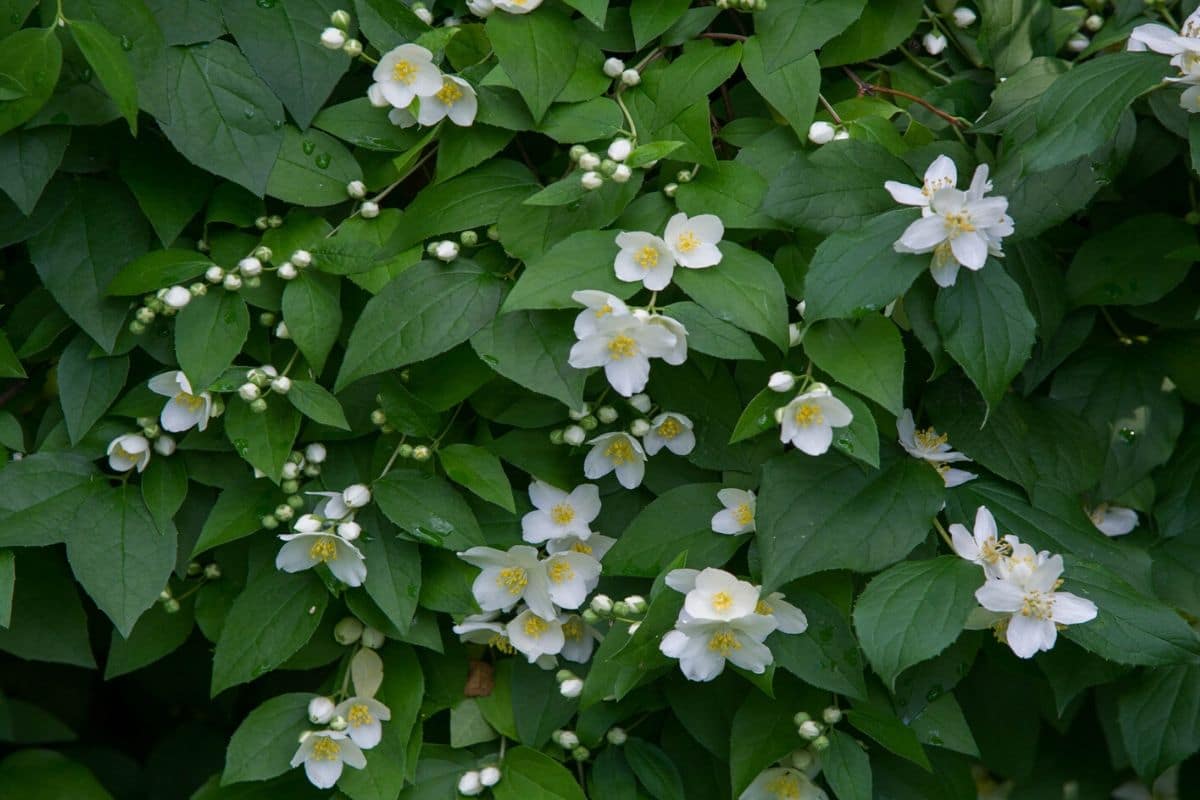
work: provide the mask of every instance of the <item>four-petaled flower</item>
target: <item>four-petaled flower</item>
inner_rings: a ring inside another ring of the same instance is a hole
[[[303,764],[309,781],[317,788],[326,789],[333,787],[341,776],[344,764],[356,769],[363,769],[366,765],[366,759],[359,746],[344,732],[325,730],[310,732],[305,736],[290,763],[293,768]]]
[[[853,413],[842,401],[833,396],[829,389],[822,384],[815,384],[807,391],[797,396],[781,409],[781,442],[792,444],[804,453],[815,456],[825,453],[832,443],[832,429],[849,426],[853,420]]]
[[[162,410],[160,419],[163,429],[173,433],[186,431],[195,426],[202,431],[206,429],[209,420],[212,416],[213,404],[212,396],[206,391],[195,393],[185,374],[181,370],[157,375],[149,381],[148,386],[154,393],[170,398]]]
[[[593,484],[582,484],[568,493],[535,479],[529,486],[529,495],[535,509],[522,517],[522,532],[524,540],[532,544],[540,544],[547,541],[572,537],[585,542],[592,534],[589,524],[594,520],[601,510],[598,487]]]
[[[627,489],[633,489],[640,485],[644,476],[646,456],[644,449],[636,438],[625,432],[612,432],[596,437],[588,442],[593,447],[585,459],[584,468],[585,476],[593,480],[599,479],[610,472],[615,472],[618,482]]]
[[[755,531],[756,496],[752,491],[729,488],[718,490],[717,498],[725,508],[712,516],[711,527],[714,532],[729,535],[735,535]]]

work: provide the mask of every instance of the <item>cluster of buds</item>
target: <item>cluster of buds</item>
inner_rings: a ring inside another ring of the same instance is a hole
[[[215,562],[204,565],[194,561],[188,564],[185,576],[189,579],[199,579],[199,583],[179,596],[185,598],[193,593],[206,582],[219,579],[222,574],[220,567]],[[172,614],[179,612],[181,608],[180,598],[175,595],[169,583],[160,593],[158,600],[165,613]]]
[[[458,781],[457,788],[458,793],[463,796],[472,797],[482,794],[486,789],[494,786],[501,781],[502,773],[496,765],[490,765],[478,770],[471,770],[463,774]]]
[[[723,10],[734,10],[750,12],[759,12],[767,10],[767,4],[766,0],[717,0],[716,7]]]
[[[283,224],[283,218],[278,215],[264,215],[255,219],[255,227],[259,230],[264,231],[269,229],[280,228]],[[201,246],[200,250],[207,250]]]
[[[619,79],[622,87],[630,87],[637,86],[641,81],[640,72],[636,69],[626,67],[625,63],[621,59],[614,57],[610,57],[603,62],[602,71],[608,77],[614,79]]]
[[[551,741],[569,753],[570,757],[576,761],[582,762],[587,760],[591,754],[589,750],[581,744],[577,734],[573,731],[560,729],[553,732],[551,736]]]
[[[336,642],[344,646],[351,646],[357,644],[372,650],[378,650],[386,641],[386,636],[380,631],[370,626],[365,625],[355,617],[347,616],[342,619],[335,625],[333,633]]]
[[[629,623],[629,634],[635,633],[639,626],[648,608],[648,604],[644,597],[637,595],[628,596],[624,600],[614,601],[606,594],[597,594],[592,599],[588,608],[583,611],[581,615],[586,623],[593,625],[602,620],[613,620]]]
[[[632,168],[626,162],[633,150],[634,144],[630,139],[619,137],[611,142],[603,158],[598,154],[589,150],[583,145],[573,145],[569,152],[571,160],[577,164],[582,173],[580,180],[582,187],[590,191],[600,188],[607,178],[618,184],[626,183],[632,176]]]
[[[363,54],[363,47],[360,41],[348,35],[351,22],[351,16],[347,11],[339,9],[333,12],[330,17],[331,26],[324,29],[321,34],[320,41],[323,46],[331,50],[341,50],[353,59]]]
[[[273,512],[262,517],[260,521],[263,528],[273,530],[283,523],[290,522],[295,516],[297,511],[305,507],[305,500],[299,493],[301,477],[315,478],[321,474],[321,464],[326,458],[326,448],[321,443],[311,443],[302,451],[292,451],[282,469],[281,476],[280,489],[288,495],[285,502],[278,505]],[[256,477],[267,477],[256,469]]]
[[[135,420],[141,429],[139,434],[152,443],[154,451],[163,456],[170,456],[175,452],[177,444],[174,438],[168,434],[163,432],[157,417],[139,417]],[[214,401],[213,416],[217,416],[217,408]]]
[[[206,581],[219,579],[223,574],[219,566],[215,561],[204,566],[196,561],[191,561],[186,568],[186,575],[191,578],[201,578]]]
[[[816,121],[810,125],[807,136],[810,142],[817,145],[823,145],[832,141],[850,139],[850,133],[843,127],[824,121]]]
[[[141,305],[134,314],[134,318],[129,324],[129,331],[136,335],[142,335],[158,316],[172,316],[190,303],[193,297],[204,295],[207,291],[207,285],[197,282],[188,287],[178,285],[160,289],[155,293],[144,296]]]
[[[426,248],[426,253],[430,256],[446,263],[456,260],[460,252],[460,247],[457,242],[450,240],[442,240],[429,243]]]
[[[572,423],[562,429],[556,429],[551,432],[550,439],[553,444],[566,444],[572,446],[579,446],[587,439],[588,433],[596,430],[601,422],[608,423],[615,421],[618,417],[617,410],[609,406],[602,406],[593,414],[591,405],[585,402],[581,408],[569,410],[569,417]]]
[[[209,267],[205,273],[205,278],[210,284],[219,285],[229,291],[238,291],[244,286],[248,288],[255,288],[261,285],[261,276],[264,270],[263,261],[268,260],[272,255],[270,249],[264,246],[259,246],[248,256],[241,259],[235,267],[228,269],[215,265]]]
[[[264,365],[260,367],[248,370],[246,376],[246,382],[240,385],[237,391],[239,398],[250,405],[251,410],[256,413],[264,413],[267,409],[266,394],[272,392],[279,394],[286,394],[291,388],[291,379],[285,375],[280,375],[273,365]]]
[[[809,743],[810,749],[818,753],[828,748],[829,742],[827,735],[828,730],[842,720],[842,711],[833,705],[824,709],[821,722],[815,719],[809,714],[802,711],[795,714],[793,720],[799,736]]]
[[[277,267],[277,274],[280,279],[287,281],[295,279],[298,275],[299,271],[311,266],[313,262],[313,258],[310,252],[302,249],[298,249],[292,253],[289,259],[281,264]]]
[[[561,669],[556,674],[556,681],[559,687],[559,691],[562,696],[569,699],[573,699],[579,697],[582,692],[584,685],[583,680],[570,670],[566,669]]]

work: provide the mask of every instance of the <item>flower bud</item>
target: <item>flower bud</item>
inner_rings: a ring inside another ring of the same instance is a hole
[[[619,184],[623,184],[629,181],[632,176],[632,170],[627,164],[618,164],[615,168],[612,173],[611,177],[614,182]]]
[[[668,197],[673,199],[676,195],[679,187],[677,183],[673,182],[670,182],[663,187],[663,193]]]
[[[304,514],[294,523],[293,528],[296,532],[303,533],[311,533],[319,531],[323,526],[322,520],[314,514]]]
[[[358,39],[352,38],[347,40],[342,49],[349,57],[356,58],[362,54],[363,50],[363,45]]]
[[[334,632],[334,638],[340,644],[350,646],[359,640],[364,630],[363,624],[357,619],[353,617],[344,617],[335,625]]]
[[[367,219],[372,219],[378,217],[380,210],[378,204],[372,201],[366,201],[361,204],[360,212],[363,217]]]
[[[564,681],[576,677],[575,673],[568,669],[561,669],[556,672],[555,679],[557,683],[561,684]]]
[[[495,766],[488,766],[479,771],[480,781],[484,787],[490,787],[494,786],[501,780],[502,774],[499,768]]]
[[[630,426],[629,430],[632,435],[640,437],[644,436],[650,431],[650,423],[644,419],[636,419]]]
[[[606,738],[609,743],[615,746],[622,746],[627,740],[627,733],[623,728],[617,727],[613,727],[606,733]]]
[[[618,412],[613,406],[602,406],[597,410],[596,414],[600,422],[607,424],[614,422],[618,419]]]
[[[231,272],[226,274],[222,282],[223,287],[229,291],[237,291],[241,289],[243,284],[242,278],[237,274]]]
[[[1084,28],[1091,32],[1098,32],[1103,27],[1105,20],[1100,14],[1092,14],[1087,17],[1084,22]]]
[[[960,28],[966,28],[974,24],[977,19],[977,15],[972,9],[965,7],[958,7],[953,10],[952,14],[955,25]]]
[[[625,598],[624,601],[631,615],[639,615],[644,614],[647,608],[647,601],[641,595],[632,595]]]
[[[631,87],[637,86],[641,81],[640,73],[635,69],[626,69],[621,74],[621,81],[624,86]]]
[[[332,25],[340,29],[345,30],[349,28],[351,21],[351,16],[346,10],[338,9],[333,12],[330,17],[330,21]]]
[[[599,168],[599,172],[606,177],[611,177],[616,171],[618,164],[611,159],[606,158],[601,161]]]
[[[595,625],[601,621],[601,617],[594,611],[590,608],[588,608],[583,610],[580,616],[588,625]]]
[[[286,493],[293,493],[299,491],[300,485],[298,480],[294,479],[280,481],[280,489]]]
[[[387,423],[386,413],[381,409],[373,409],[370,415],[370,420],[373,425],[381,426]]]
[[[322,725],[327,723],[332,720],[335,712],[335,703],[329,697],[321,696],[312,698],[308,705],[308,714],[310,722],[316,725]]]
[[[276,337],[283,340],[287,340],[290,339],[290,332],[285,322],[281,321],[276,327],[274,332]]]
[[[301,468],[299,464],[289,461],[283,465],[281,477],[286,480],[296,480],[300,474]]]
[[[368,487],[362,484],[354,484],[343,490],[342,497],[344,504],[352,509],[362,508],[371,502],[371,493]]]
[[[626,68],[624,60],[614,57],[610,57],[603,62],[602,70],[606,76],[614,79],[620,77]]]
[[[321,473],[321,467],[317,464],[308,463],[303,468],[303,474],[308,477],[318,477]]]
[[[586,171],[581,177],[581,184],[585,190],[591,191],[600,188],[603,184],[603,178],[598,172],[592,171]]]
[[[270,385],[272,390],[279,394],[286,394],[290,391],[292,384],[291,379],[286,376],[278,376],[271,381]]]
[[[613,615],[619,617],[626,617],[630,615],[630,610],[626,602],[622,600],[613,603]]]
[[[180,603],[176,598],[171,598],[163,602],[163,609],[166,613],[171,614],[179,612],[181,607]]]
[[[580,408],[568,410],[568,415],[571,420],[576,421],[583,419],[586,416],[591,413],[591,409],[590,404],[584,403]]]
[[[567,730],[557,730],[552,735],[552,740],[558,745],[565,750],[570,750],[579,746],[580,742],[577,736],[574,732]]]
[[[161,428],[157,423],[153,423],[142,428],[142,435],[147,438],[152,439],[158,437],[161,433]]]
[[[459,780],[457,786],[457,790],[460,795],[467,796],[478,796],[484,791],[484,787],[482,783],[480,773],[474,769],[463,774]]]
[[[459,254],[459,244],[449,240],[444,240],[439,242],[435,245],[434,252],[435,257],[444,262],[450,262],[456,259]]]
[[[777,371],[770,376],[768,382],[768,387],[773,391],[782,393],[791,391],[795,387],[796,381],[794,374],[788,371]]]
[[[269,530],[276,529],[279,525],[279,521],[272,515],[265,515],[260,519],[260,523],[263,528]]]
[[[360,180],[353,180],[346,185],[346,192],[349,197],[355,199],[361,199],[365,197],[366,193],[366,188],[364,182]]]
[[[175,452],[177,445],[175,439],[166,435],[162,435],[155,439],[153,447],[156,452],[164,456],[170,456]]]
[[[461,233],[459,239],[462,245],[468,247],[473,247],[477,245],[479,238],[477,232],[473,230],[466,230]]]
[[[576,144],[571,147],[569,151],[569,156],[572,162],[577,163],[583,156],[589,152],[586,146],[581,144]]]
[[[280,504],[275,509],[273,513],[276,518],[284,522],[289,521],[293,518],[295,511],[289,504]]]
[[[573,446],[579,446],[586,440],[586,433],[582,427],[578,425],[569,425],[563,432],[563,441],[567,444]]]
[[[613,612],[614,604],[611,598],[605,594],[597,594],[592,599],[589,607],[599,615],[605,616]]]
[[[607,152],[609,158],[618,162],[623,162],[628,158],[632,151],[633,147],[631,141],[625,138],[617,138],[610,143]]]
[[[411,457],[418,462],[423,462],[429,460],[432,455],[431,449],[425,445],[418,445],[412,449]]]
[[[560,694],[565,698],[572,699],[579,697],[582,692],[584,684],[582,680],[576,677],[562,682],[559,687]]]
[[[343,539],[349,542],[353,542],[359,538],[361,534],[361,526],[353,521],[349,521],[338,524],[337,529],[337,534]]]
[[[238,390],[238,394],[241,399],[247,402],[252,402],[260,397],[261,392],[258,386],[250,382],[248,382],[241,385]]]
[[[922,41],[924,49],[931,55],[936,56],[945,50],[948,42],[945,36],[938,32],[930,31],[923,36]]]
[[[344,731],[348,726],[348,724],[344,717],[338,715],[329,724],[330,728],[335,731]]]
[[[205,270],[205,279],[214,284],[221,283],[225,277],[225,270],[219,266],[213,265]]]
[[[420,4],[414,4],[411,8],[414,14],[426,24],[431,25],[433,21],[433,16],[429,9]]]
[[[490,241],[499,241],[500,235],[498,225],[493,224],[487,227],[486,234]]]
[[[277,321],[276,315],[272,312],[265,312],[260,313],[258,319],[259,324],[264,327],[271,327],[275,325]]]
[[[205,565],[203,572],[206,579],[211,580],[221,579],[222,573],[220,566],[216,562]]]
[[[793,723],[798,727],[804,723],[812,719],[811,715],[803,711],[799,711],[793,717]]]
[[[596,170],[599,166],[601,162],[600,158],[597,154],[590,152],[586,152],[578,158],[579,167],[584,170]]]
[[[642,413],[648,413],[652,407],[651,399],[644,393],[640,393],[634,395],[627,400],[636,410]]]
[[[320,36],[321,44],[328,49],[333,50],[337,50],[342,48],[346,41],[346,35],[344,31],[338,28],[332,27],[328,27],[323,30]]]
[[[571,756],[574,760],[579,762],[586,761],[590,756],[590,751],[585,747],[581,745],[572,748]]]
[[[163,301],[167,307],[178,310],[183,308],[188,305],[192,298],[191,292],[187,289],[181,286],[173,286],[168,289],[163,297]]]
[[[827,724],[832,725],[836,724],[841,721],[843,714],[841,710],[833,705],[823,710],[822,717]]]
[[[250,408],[253,413],[260,414],[265,412],[268,407],[267,401],[263,398],[261,398],[255,400],[250,403]]]
[[[805,721],[798,726],[798,734],[805,739],[811,741],[821,735],[821,728],[818,723],[811,719]]]
[[[550,432],[549,437],[551,443],[555,445],[560,445],[564,443],[564,431],[561,429],[555,429]]]
[[[373,649],[377,649],[383,646],[386,640],[385,635],[380,631],[367,625],[363,630],[361,636],[361,641],[364,646]]]
[[[321,443],[311,443],[305,449],[304,456],[307,461],[315,464],[319,464],[324,462],[327,456],[326,448]]]
[[[1081,33],[1075,33],[1067,40],[1066,45],[1067,49],[1073,52],[1078,53],[1087,49],[1090,44],[1090,38]]]
[[[826,736],[822,735],[817,737],[812,741],[811,746],[813,749],[819,752],[826,750],[830,744],[829,740]]]
[[[295,510],[302,509],[305,505],[305,501],[303,497],[297,494],[289,496],[286,501],[287,505]]]
[[[251,256],[241,259],[238,263],[238,270],[244,276],[249,277],[259,275],[262,271],[262,263],[258,258]]]
[[[469,11],[476,16],[481,18],[485,18],[491,15],[495,9],[492,0],[467,0],[467,6]]]
[[[834,125],[828,122],[822,121],[816,121],[811,124],[808,131],[808,138],[810,142],[819,145],[825,144],[833,140],[837,131]]]
[[[155,320],[156,316],[155,312],[151,308],[143,307],[137,310],[135,316],[138,321],[146,325],[150,324]]]

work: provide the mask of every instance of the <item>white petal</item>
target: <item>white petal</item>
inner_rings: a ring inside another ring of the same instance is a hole
[[[636,459],[615,467],[616,476],[619,483],[626,489],[632,489],[636,488],[641,484],[644,477],[645,465],[644,459]]]
[[[1054,622],[1064,624],[1077,624],[1087,622],[1095,618],[1098,612],[1096,605],[1091,601],[1070,593],[1056,592],[1054,596],[1054,602],[1052,612],[1052,618]]]
[[[908,226],[901,236],[899,241],[913,252],[928,252],[946,239],[946,227],[943,220],[939,215],[917,220]]]
[[[695,588],[696,579],[700,571],[696,569],[679,568],[671,571],[666,575],[665,580],[666,585],[678,592],[686,594]]]
[[[309,757],[304,763],[307,778],[316,788],[325,789],[332,788],[340,777],[343,770],[343,764],[341,760],[317,760]]]
[[[190,393],[190,386],[186,389],[182,388],[179,378],[184,374],[181,372],[167,372],[155,376],[149,380],[148,386],[153,392],[162,396],[173,397],[183,391]]]
[[[160,419],[164,429],[173,433],[183,432],[197,425],[201,416],[173,398],[165,404]]]
[[[681,266],[692,269],[701,269],[718,265],[724,256],[716,244],[702,243],[688,252],[676,251],[676,259]]]
[[[826,423],[832,427],[847,427],[853,420],[853,413],[842,401],[832,396],[817,399],[817,403],[821,407]]]
[[[1008,643],[1014,654],[1021,658],[1029,658],[1039,651],[1048,649],[1053,643],[1057,633],[1053,622],[1016,614],[1011,619],[1005,633]]]
[[[609,346],[609,336],[599,333],[586,337],[574,344],[569,353],[568,361],[569,365],[577,369],[597,367],[605,365],[610,359]]]
[[[957,181],[957,170],[955,162],[944,154],[938,156],[925,171],[924,178],[925,184],[935,189],[956,187]]]
[[[886,181],[884,187],[896,202],[906,205],[921,207],[929,205],[929,198],[924,194],[919,187],[900,183],[896,181]]]
[[[650,371],[650,364],[648,358],[639,354],[631,357],[608,361],[605,365],[605,374],[610,384],[617,393],[625,397],[629,397],[642,391],[648,382]]]
[[[1024,602],[1025,594],[1019,587],[1006,580],[999,580],[989,579],[975,593],[976,600],[987,610],[999,612],[1016,612],[1021,608]]]
[[[999,536],[997,526],[994,517],[990,511],[986,506],[979,506],[977,511],[974,523],[974,540],[980,547],[989,540],[999,541]]]
[[[277,554],[276,561],[276,568],[291,573],[299,572],[312,567],[318,562],[308,554],[312,545],[311,537],[301,536],[286,542]]]
[[[717,533],[729,535],[737,535],[748,531],[750,527],[742,526],[737,518],[735,510],[731,509],[725,509],[718,512],[712,517],[711,524],[712,530]]]
[[[963,266],[973,270],[981,269],[985,264],[988,254],[987,240],[978,232],[967,232],[950,239],[951,250],[954,256]]]
[[[803,452],[809,455],[818,456],[827,452],[832,442],[832,428],[827,424],[813,424],[806,427],[796,426],[791,438],[791,443]]]
[[[981,557],[980,548],[974,537],[967,530],[963,525],[956,523],[949,526],[949,531],[955,552],[963,559],[976,563],[981,563]]]

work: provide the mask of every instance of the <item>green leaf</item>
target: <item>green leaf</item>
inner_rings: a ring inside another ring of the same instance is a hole
[[[394,469],[385,476],[374,483],[374,496],[384,514],[396,525],[421,541],[452,550],[461,550],[484,543],[484,538],[474,514],[458,492],[447,482],[435,475],[413,469]]]
[[[785,593],[787,601],[802,609],[810,623],[806,632],[800,635],[791,635],[780,632],[773,634],[768,641],[777,665],[809,684],[838,694],[860,699],[866,698],[867,690],[863,672],[863,661],[847,615],[824,596],[814,591],[789,587]]]
[[[191,554],[193,558],[210,549],[244,537],[261,529],[261,519],[275,508],[282,497],[277,487],[267,480],[239,481],[222,490],[206,520]]]
[[[421,138],[421,134],[416,128],[404,129],[392,124],[388,118],[389,109],[377,108],[364,96],[322,109],[313,121],[313,126],[358,147],[383,152],[402,152],[414,147]]]
[[[1054,35],[1053,5],[1040,0],[985,0],[980,5],[982,20],[979,31],[978,46],[983,56],[999,75],[1015,78],[1014,73],[1036,56],[1052,56],[1057,48]]]
[[[833,66],[864,61],[883,54],[899,45],[913,30],[920,18],[923,6],[922,0],[897,0],[885,7],[867,2],[862,9],[862,13],[851,26],[821,47],[822,66]]]
[[[337,392],[357,379],[433,357],[466,340],[494,317],[503,295],[504,283],[469,260],[459,259],[449,266],[433,261],[425,261],[405,271],[367,303],[353,330],[335,387]]]
[[[320,372],[337,338],[342,322],[340,299],[341,282],[335,277],[312,270],[304,270],[283,289],[282,312],[290,337],[315,370]]]
[[[143,140],[128,151],[120,165],[121,177],[134,194],[140,207],[149,220],[160,242],[165,246],[170,246],[209,199],[216,178],[192,165],[164,140]],[[162,175],[172,175],[168,183],[161,180]],[[187,278],[201,273],[191,273]],[[191,253],[193,258],[199,254]]]
[[[616,101],[606,97],[598,97],[581,103],[559,104],[552,107],[538,127],[539,131],[558,142],[570,145],[576,142],[609,139],[622,131],[624,118]]]
[[[214,697],[225,689],[257,678],[276,668],[306,644],[318,626],[330,596],[319,577],[311,570],[293,574],[268,568],[255,574],[231,607],[216,645],[213,661],[211,693]]]
[[[897,416],[903,411],[903,371],[905,354],[898,329],[889,319],[880,315],[870,315],[854,321],[821,321],[809,328],[804,339],[804,350],[816,365],[842,383],[874,400]]]
[[[194,164],[237,183],[259,196],[265,194],[271,171],[284,140],[283,109],[276,97],[257,75],[237,47],[225,41],[217,41],[187,48],[172,48],[167,59],[170,114],[166,122],[160,119],[162,130],[178,151]]]
[[[720,244],[724,259],[717,266],[706,269],[684,269],[675,271],[675,282],[697,303],[718,318],[750,332],[759,334],[773,342],[784,352],[787,348],[787,302],[783,283],[773,265],[762,256],[726,240]]]
[[[403,632],[407,632],[413,624],[422,583],[420,551],[415,543],[403,541],[389,528],[384,532],[362,538],[358,544],[370,566],[364,584],[365,591],[393,625]]]
[[[131,133],[137,135],[138,94],[134,73],[128,57],[118,38],[101,25],[91,21],[75,19],[71,21],[68,27],[76,44],[127,122]]]
[[[11,198],[24,215],[31,215],[46,186],[60,165],[70,138],[70,127],[45,127],[32,130],[15,130],[0,137],[0,189]]]
[[[311,727],[308,717],[308,703],[318,695],[310,693],[288,693],[271,698],[250,712],[232,735],[227,748],[224,769],[221,776],[222,786],[245,781],[267,780],[287,772],[300,735]]]
[[[791,717],[799,710],[814,711],[828,702],[828,695],[780,675],[774,698],[762,692],[752,691],[736,712],[730,731],[730,773],[733,796],[739,796],[761,771],[793,750],[805,746]]]
[[[309,418],[324,425],[349,431],[350,427],[340,403],[335,396],[315,381],[295,380],[286,396],[295,408]]]
[[[894,713],[883,697],[873,697],[871,701],[866,703],[856,703],[846,716],[851,725],[877,742],[889,751],[918,765],[927,771],[932,771],[932,767],[924,750],[914,731],[903,723]]]
[[[0,40],[0,75],[6,83],[13,87],[19,87],[19,93],[0,100],[0,134],[4,134],[32,118],[50,98],[58,79],[62,64],[62,51],[53,25],[47,29],[29,28],[17,31]]]
[[[105,293],[114,296],[126,296],[139,295],[186,282],[203,274],[213,263],[211,259],[199,252],[180,249],[166,249],[153,251],[131,261],[123,266],[106,288]]]
[[[104,484],[93,465],[79,456],[62,453],[37,453],[4,465],[1,472],[3,479],[0,483],[0,546],[41,546],[61,542],[78,507],[89,500]]]
[[[1117,697],[1117,718],[1125,751],[1137,772],[1145,781],[1152,781],[1169,767],[1182,761],[1200,750],[1200,667],[1196,666],[1156,668],[1146,671],[1131,685],[1125,687]]]
[[[775,421],[774,412],[786,405],[791,399],[789,395],[766,388],[760,391],[746,406],[736,423],[729,444],[733,444],[758,435],[768,430],[774,429],[779,423]]]
[[[1035,339],[1035,323],[1019,287],[995,260],[989,259],[983,270],[977,271],[960,271],[955,285],[938,292],[934,310],[935,320],[946,350],[964,370],[991,408],[997,405],[1012,379],[1029,359]]]
[[[207,294],[195,298],[176,315],[175,348],[180,367],[186,375],[194,391],[204,391],[231,365],[240,352],[248,336],[250,325],[249,313],[245,302],[239,294],[214,286]]]
[[[871,408],[856,396],[847,391],[841,391],[838,396],[852,412],[853,419],[850,425],[843,429],[839,429],[833,441],[833,446],[842,452],[872,467],[879,467],[879,433]]]
[[[678,769],[669,756],[659,747],[643,739],[633,737],[628,739],[623,747],[623,751],[630,767],[649,794],[658,800],[686,800],[683,780]]]
[[[1076,252],[1066,276],[1066,290],[1075,305],[1142,305],[1161,299],[1184,279],[1197,255],[1196,236],[1193,228],[1180,218],[1163,214],[1147,214],[1128,219],[1086,241]]]
[[[743,45],[742,68],[750,82],[767,102],[786,119],[798,137],[806,140],[820,84],[820,69],[816,56],[811,54],[771,70],[766,67],[762,41],[759,36],[752,36]]]
[[[828,733],[830,745],[821,758],[823,776],[830,786],[838,800],[872,800],[872,773],[869,759],[863,747],[850,735],[840,730],[833,730]]]
[[[509,751],[505,758],[503,779],[491,789],[497,800],[586,800],[583,791],[569,771],[556,761],[534,749],[526,747],[518,747]]]
[[[444,181],[454,177],[484,162],[504,149],[514,137],[514,133],[508,130],[483,124],[478,122],[470,127],[451,126],[440,133],[437,154],[437,181]]]
[[[0,628],[10,628],[12,618],[13,596],[15,588],[15,556],[13,550],[1,550],[0,555]]]
[[[261,413],[254,413],[249,404],[238,400],[231,400],[224,418],[226,434],[236,450],[250,464],[263,472],[271,481],[278,481],[300,428],[301,418],[296,409],[279,397],[273,397],[268,402],[267,409]],[[321,413],[332,413],[326,408]]]
[[[19,551],[18,569],[20,576],[13,593],[11,623],[7,628],[0,628],[0,650],[28,660],[68,664],[88,668],[96,667],[90,647],[86,614],[79,598],[74,579],[70,576],[60,555],[51,548],[29,548]]]
[[[8,755],[0,764],[0,786],[6,794],[17,796],[69,797],[73,800],[113,800],[113,797],[87,767],[52,750],[38,749],[26,749]]]
[[[26,372],[8,340],[7,335],[0,330],[0,377],[13,378],[26,378]]]
[[[529,107],[535,122],[541,122],[551,104],[567,84],[575,67],[579,49],[578,33],[567,17],[556,9],[546,8],[535,14],[492,14],[486,21],[486,31],[500,64]]]
[[[81,333],[74,338],[60,357],[57,372],[60,399],[71,443],[77,444],[104,414],[124,388],[129,369],[129,356],[90,358],[93,344],[90,338]]]
[[[356,0],[355,6],[358,13],[359,23],[370,40],[383,51],[407,42],[413,41],[430,31],[430,27],[416,16],[409,6],[389,0]]]
[[[711,313],[695,303],[683,301],[662,308],[666,315],[684,325],[688,332],[688,345],[689,349],[723,359],[760,361],[764,359],[751,337],[740,329],[715,317]]]
[[[439,460],[448,477],[480,497],[512,513],[516,511],[510,483],[498,458],[483,448],[467,444],[453,444],[441,448],[437,451]]]
[[[561,695],[554,675],[522,659],[514,659],[512,668],[511,697],[513,715],[518,741],[531,747],[540,747],[546,744],[555,730],[560,728],[573,718],[577,710],[577,704]]]
[[[639,145],[633,149],[625,163],[632,168],[645,166],[666,157],[684,145],[684,142],[672,141],[658,141]]]
[[[498,316],[471,337],[471,345],[480,358],[497,373],[533,391],[559,400],[571,409],[583,408],[584,384],[588,372],[569,366],[568,355],[576,339],[572,329],[573,315],[566,312],[544,311],[518,311]]]
[[[105,681],[130,673],[154,663],[182,646],[194,628],[193,602],[188,598],[181,602],[180,610],[169,614],[160,603],[156,603],[138,621],[127,638],[123,638],[117,630],[113,630],[104,673]]]
[[[710,213],[719,216],[727,229],[746,228],[775,228],[780,225],[760,209],[767,191],[767,181],[755,170],[738,162],[722,161],[717,163],[716,168],[701,170],[693,180],[678,186],[676,201],[679,209],[693,215]]]
[[[703,103],[707,107],[707,96],[730,77],[737,68],[741,57],[742,48],[739,42],[728,45],[718,45],[711,41],[698,41],[688,48],[661,73],[661,86],[670,87],[668,91],[660,91],[655,106],[652,128],[657,131],[679,119],[682,114],[697,103]]]
[[[762,60],[766,70],[772,72],[803,58],[851,25],[862,13],[867,0],[780,0],[754,15],[755,38],[761,40]]]
[[[289,125],[284,128],[284,139],[268,181],[267,193],[286,202],[309,207],[320,207],[340,204],[347,200],[346,187],[351,181],[362,180],[363,176],[361,168],[349,150],[333,137],[313,128],[303,132]]]
[[[688,0],[632,0],[629,11],[636,49],[640,50],[649,42],[672,26],[685,12],[689,6]]]
[[[843,456],[829,454],[814,458],[793,451],[766,463],[757,508],[757,541],[762,553],[764,586],[768,590],[798,577],[828,569],[841,568],[870,573],[901,559],[928,535],[930,521],[942,506],[944,486],[940,476],[926,465],[887,447],[879,470],[868,470]]]
[[[618,249],[615,243],[615,233],[611,231],[581,231],[567,237],[536,258],[528,260],[520,277],[504,302],[503,311],[510,312],[525,309],[571,309],[582,310],[579,304],[570,298],[572,293],[582,287],[608,292],[622,299],[630,298],[638,289],[637,285],[620,281],[616,278],[613,265]]]
[[[946,555],[927,561],[905,562],[892,567],[873,578],[859,597],[854,610],[854,626],[865,653],[872,666],[890,687],[894,687],[897,676],[908,667],[936,656],[958,637],[969,614],[977,605],[973,594],[983,583],[979,568],[954,555]],[[911,625],[906,621],[920,619],[921,625]]]

